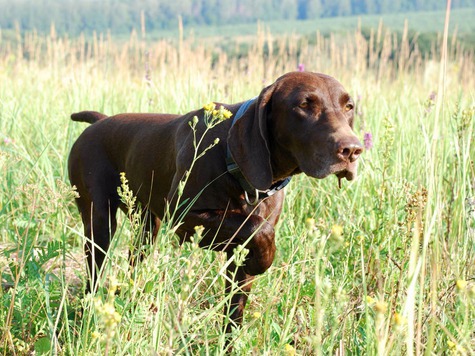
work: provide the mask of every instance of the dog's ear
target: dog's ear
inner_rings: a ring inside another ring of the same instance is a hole
[[[275,83],[263,89],[256,101],[246,112],[231,128],[228,137],[228,144],[232,157],[239,167],[247,181],[255,188],[261,190],[267,190],[272,184],[272,172],[269,145],[267,124],[271,110],[271,100],[275,87]]]

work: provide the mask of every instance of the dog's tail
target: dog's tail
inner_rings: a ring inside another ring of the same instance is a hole
[[[83,111],[81,112],[72,114],[71,117],[72,121],[84,122],[88,123],[93,124],[107,117],[109,117],[108,116],[98,112],[92,111]]]

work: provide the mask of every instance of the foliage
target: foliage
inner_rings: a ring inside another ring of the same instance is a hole
[[[52,23],[60,34],[77,35],[94,31],[101,33],[109,31],[113,33],[130,33],[132,29],[146,28],[150,32],[166,29],[177,28],[179,16],[185,25],[215,25],[234,24],[276,20],[301,20],[340,16],[428,11],[445,9],[445,2],[436,0],[425,1],[415,0],[400,0],[396,1],[382,0],[367,0],[363,1],[351,0],[286,0],[282,1],[268,0],[255,1],[251,0],[184,0],[172,2],[168,0],[142,0],[138,1],[122,0],[97,1],[93,0],[43,0],[39,1],[23,0],[0,0],[0,29],[15,29],[17,25],[23,30],[36,30],[42,33],[49,32]],[[475,0],[452,1],[454,8],[475,7]]]
[[[474,166],[475,86],[473,53],[454,39],[447,61],[441,64],[439,42],[423,57],[405,33],[399,37],[383,28],[364,34],[362,29],[339,36],[316,36],[315,41],[290,35],[278,38],[261,29],[240,56],[230,58],[224,51],[213,51],[193,40],[144,42],[133,36],[126,42],[98,36],[69,39],[18,32],[15,40],[2,39],[0,58],[0,262],[0,348],[3,354],[165,354],[224,354],[225,335],[222,330],[223,310],[228,300],[223,296],[225,255],[199,249],[195,241],[180,246],[170,225],[163,224],[151,254],[131,272],[128,267],[128,248],[140,223],[122,216],[104,268],[104,278],[96,295],[83,297],[85,266],[82,250],[84,239],[80,218],[72,200],[75,193],[67,184],[66,161],[71,145],[86,125],[68,120],[71,112],[90,109],[110,114],[124,112],[188,112],[212,101],[235,103],[254,96],[283,73],[304,66],[306,70],[324,72],[338,78],[356,99],[356,131],[359,137],[372,137],[372,146],[362,156],[359,179],[338,189],[335,176],[319,181],[298,175],[286,189],[287,198],[277,233],[277,257],[272,267],[255,281],[243,327],[233,333],[235,354],[358,354],[469,353],[474,350],[473,323],[475,316],[475,170]],[[123,181],[124,199],[134,200]]]

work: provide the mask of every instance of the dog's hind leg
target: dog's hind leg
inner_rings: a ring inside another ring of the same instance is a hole
[[[115,174],[100,174],[96,171],[95,176],[87,175],[85,179],[75,181],[71,182],[76,185],[79,196],[76,200],[84,226],[85,241],[84,248],[87,259],[89,282],[86,287],[86,293],[95,290],[97,281],[101,270],[112,238],[117,228],[116,215],[120,202],[117,192],[118,178]]]
[[[83,221],[85,228],[85,233],[86,239],[84,248],[87,259],[89,278],[90,282],[85,291],[90,291],[95,290],[97,281],[99,277],[112,238],[116,230],[117,225],[116,218],[117,205],[115,202],[107,201],[100,202],[96,201],[91,204],[87,214],[83,214]]]

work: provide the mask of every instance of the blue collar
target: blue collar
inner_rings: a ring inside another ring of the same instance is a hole
[[[237,179],[244,191],[246,200],[248,204],[252,205],[256,205],[258,201],[264,199],[273,195],[286,186],[290,181],[291,177],[286,178],[273,184],[270,188],[264,191],[259,190],[255,188],[246,180],[239,167],[232,157],[229,148],[229,144],[227,144],[227,152],[226,157],[227,171]],[[249,100],[242,104],[236,113],[232,121],[231,127],[241,118],[248,109],[250,105],[256,101],[257,97]],[[249,193],[256,196],[253,201],[249,200]]]

